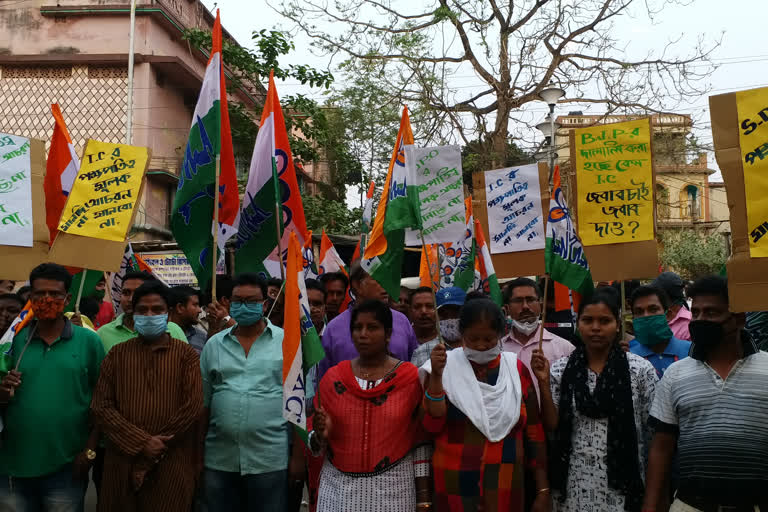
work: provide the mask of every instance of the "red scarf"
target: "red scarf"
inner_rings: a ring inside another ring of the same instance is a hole
[[[408,454],[416,445],[422,434],[418,413],[423,393],[418,377],[418,369],[406,361],[385,377],[380,384],[369,390],[361,389],[353,373],[350,361],[345,361],[330,369],[321,380],[318,394],[323,408],[330,417],[332,426],[329,438],[328,457],[335,467],[345,473],[370,475],[383,472]]]

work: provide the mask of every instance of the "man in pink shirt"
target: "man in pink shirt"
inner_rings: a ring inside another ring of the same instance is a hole
[[[518,278],[506,284],[504,292],[505,311],[512,321],[512,326],[508,334],[502,339],[503,350],[514,352],[527,368],[532,372],[530,365],[533,350],[538,348],[540,333],[543,329],[543,339],[542,348],[545,356],[551,362],[569,355],[575,348],[570,342],[550,332],[542,327],[540,317],[542,309],[542,293],[536,282],[527,278]],[[537,394],[539,395],[538,383],[533,379]]]
[[[653,286],[663,289],[670,299],[671,304],[667,312],[667,320],[674,337],[686,341],[691,341],[691,338],[688,326],[692,318],[692,314],[688,309],[684,294],[684,283],[678,274],[671,272],[663,272],[652,282]]]

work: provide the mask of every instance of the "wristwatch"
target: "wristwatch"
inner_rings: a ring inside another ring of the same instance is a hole
[[[92,461],[96,459],[97,455],[96,451],[89,449],[88,448],[85,452],[87,460]]]

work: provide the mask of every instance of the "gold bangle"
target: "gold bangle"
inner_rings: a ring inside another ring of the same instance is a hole
[[[537,490],[537,495],[549,492],[550,490],[550,488],[544,488]]]

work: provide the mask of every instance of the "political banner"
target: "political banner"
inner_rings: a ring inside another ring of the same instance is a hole
[[[578,194],[577,198],[579,235],[584,245],[589,246],[654,240],[654,190],[651,143],[650,117],[637,120],[575,129],[573,150]]]
[[[418,190],[420,213],[423,229],[424,240],[427,244],[436,243],[452,243],[461,238],[466,225],[460,146],[446,146],[423,148],[418,148],[412,145],[405,145],[406,176],[415,183]],[[422,245],[421,235],[418,230],[407,229],[406,234],[406,245]]]
[[[63,212],[58,230],[65,233],[119,242],[123,242],[131,225],[134,206],[139,198],[139,193],[146,168],[149,162],[149,153],[148,148],[88,140],[79,171]]]
[[[486,201],[491,254],[535,250],[545,248],[545,235],[543,215],[541,208],[541,186],[539,180],[539,171],[537,164],[485,171]]]
[[[768,200],[768,155],[768,88],[762,88],[736,92],[736,105],[738,114],[739,138],[743,169],[746,200],[747,226],[749,233],[749,248],[751,257],[768,257]]]
[[[0,241],[2,245],[29,247],[33,247],[33,217],[31,175],[31,145],[29,139],[9,134],[0,133]]]
[[[152,274],[169,286],[186,285],[194,287],[198,287],[198,282],[185,254],[180,251],[170,251],[168,252],[145,252],[139,253],[140,258],[151,268]],[[217,266],[217,274],[225,274],[225,269],[224,265],[221,260]]]

